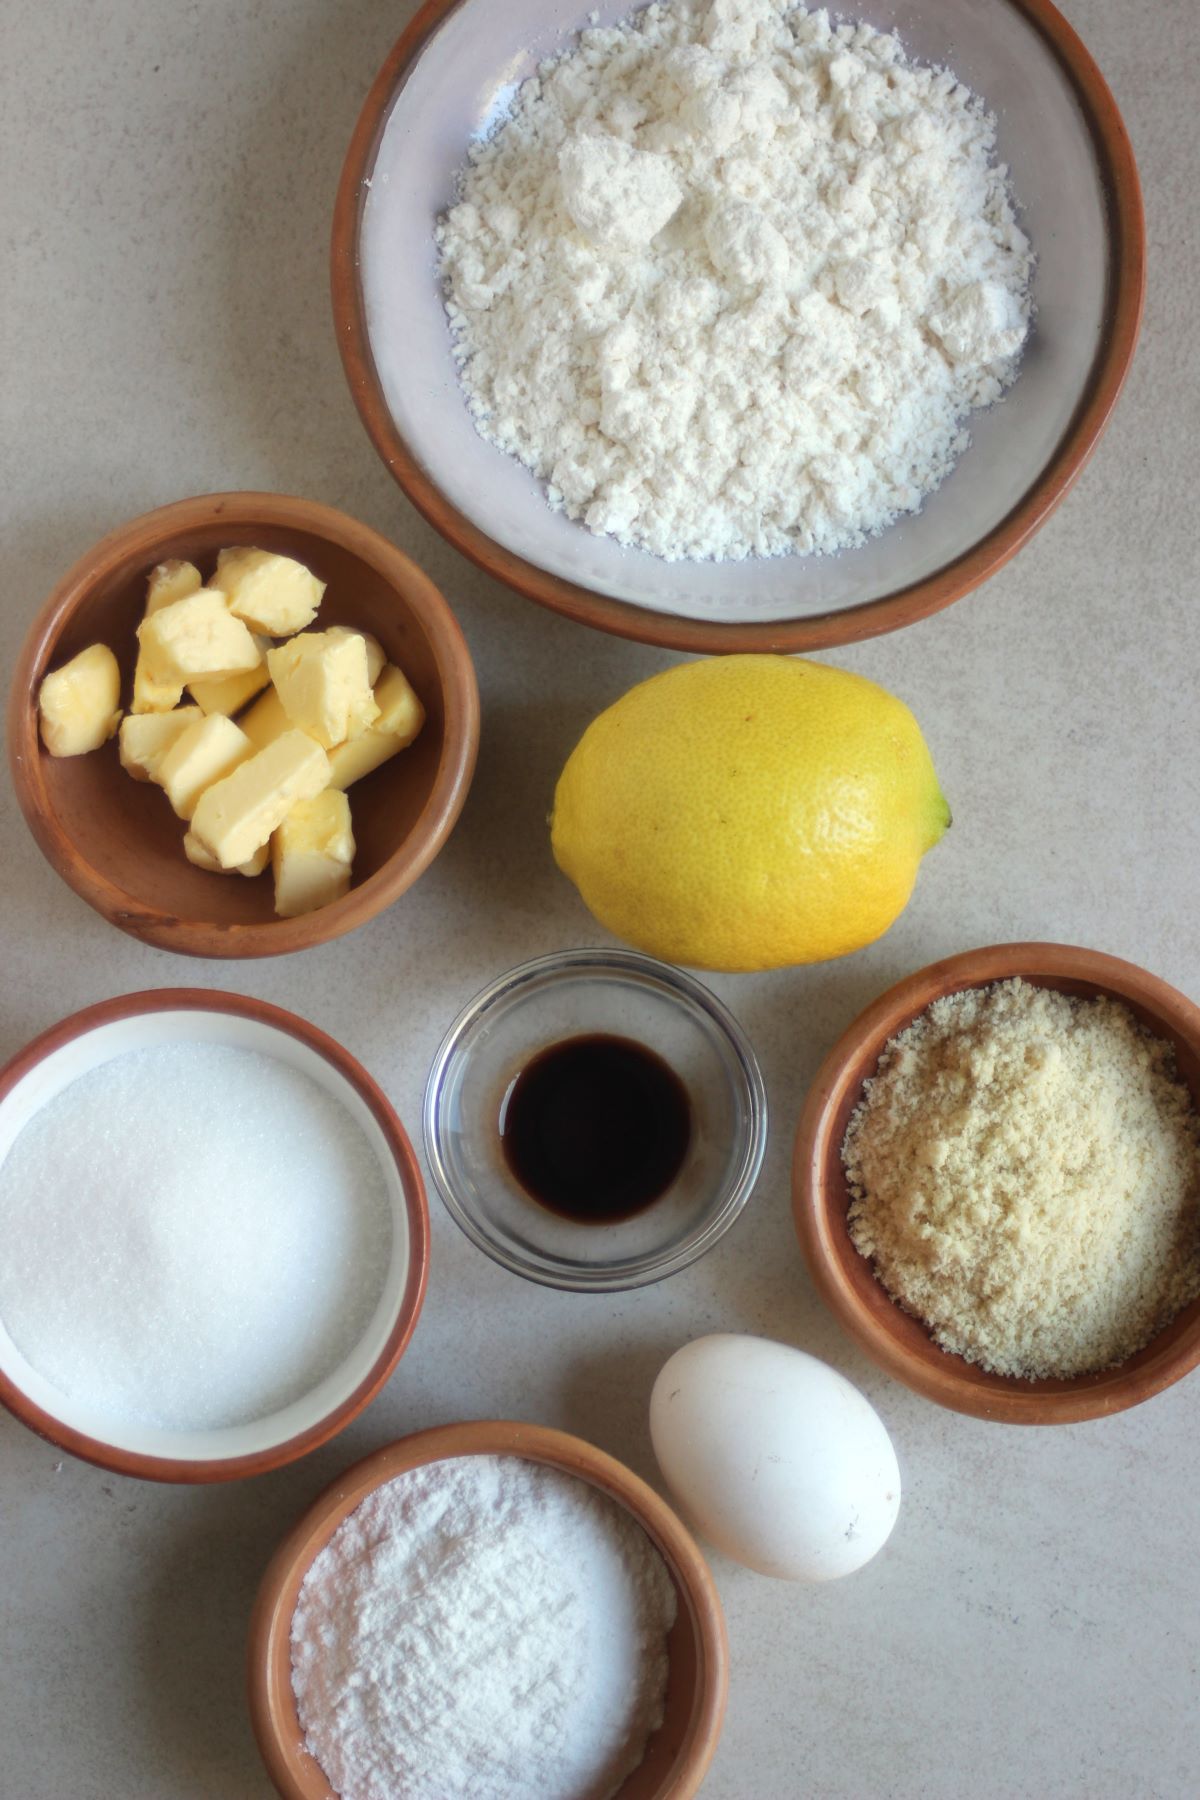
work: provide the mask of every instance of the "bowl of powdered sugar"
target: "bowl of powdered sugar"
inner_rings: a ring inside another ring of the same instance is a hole
[[[1163,981],[1127,962],[1094,951],[1052,944],[1014,944],[966,953],[920,971],[881,996],[835,1044],[813,1083],[797,1133],[793,1178],[796,1227],[814,1281],[842,1324],[889,1373],[924,1395],[956,1410],[1011,1423],[1053,1424],[1104,1416],[1144,1401],[1187,1374],[1200,1359],[1200,1008]]]
[[[271,1778],[287,1800],[375,1800],[383,1793],[428,1800],[468,1794],[478,1800],[686,1800],[698,1791],[717,1744],[725,1702],[727,1650],[719,1600],[699,1549],[667,1505],[624,1466],[581,1440],[539,1426],[480,1421],[427,1430],[382,1449],[351,1469],[318,1500],[280,1547],[262,1583],[251,1626],[249,1656],[251,1717]]]
[[[291,1013],[230,993],[169,989],[127,996],[86,1009],[43,1034],[0,1071],[0,1401],[37,1432],[84,1459],[142,1478],[186,1482],[234,1479],[276,1468],[325,1442],[361,1411],[392,1373],[415,1328],[425,1290],[429,1222],[421,1178],[408,1138],[386,1098],[361,1066],[331,1039]]]
[[[607,630],[690,649],[811,648],[889,629],[959,598],[1011,555],[1059,500],[1104,426],[1132,355],[1142,303],[1143,229],[1136,168],[1113,100],[1079,40],[1048,3],[875,0],[861,18],[837,19],[792,0],[667,0],[641,9],[613,0],[584,16],[550,0],[430,0],[394,49],[366,102],[345,167],[334,228],[334,303],[351,387],[376,445],[412,500],[468,555],[530,597]]]

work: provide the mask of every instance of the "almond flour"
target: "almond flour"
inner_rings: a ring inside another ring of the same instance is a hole
[[[1082,1000],[1015,980],[942,998],[888,1044],[847,1131],[842,1153],[851,1190],[849,1233],[892,1297],[923,1321],[941,1346],[1000,1375],[1067,1378],[1115,1365],[1142,1347],[1200,1292],[1200,1121],[1167,1043],[1149,1034],[1125,1007],[1109,999]]]
[[[924,502],[968,444],[967,415],[997,399],[1013,379],[1030,320],[1031,247],[1016,223],[1005,167],[994,162],[995,120],[953,73],[910,62],[898,38],[781,0],[678,0],[648,6],[615,28],[584,30],[574,46],[526,81],[500,130],[472,148],[457,203],[438,226],[448,312],[465,393],[479,431],[542,480],[550,504],[591,529],[670,560],[834,551],[860,543]]]

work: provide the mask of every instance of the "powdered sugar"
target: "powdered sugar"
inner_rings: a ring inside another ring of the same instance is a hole
[[[540,476],[551,504],[597,531],[671,559],[835,550],[859,543],[920,503],[941,482],[968,441],[965,418],[1011,382],[1029,323],[1030,246],[1015,221],[1005,168],[993,164],[994,120],[952,74],[908,62],[898,39],[778,0],[652,5],[619,27],[590,30],[521,89],[508,121],[472,151],[459,202],[438,226],[449,313],[466,396],[481,432]]]
[[[631,1515],[583,1482],[518,1457],[465,1457],[410,1471],[373,1492],[343,1523],[312,1566],[299,1593],[291,1634],[294,1691],[308,1746],[342,1800],[605,1800],[640,1761],[647,1738],[661,1723],[667,1672],[666,1635],[675,1617],[675,1589],[657,1552]]]

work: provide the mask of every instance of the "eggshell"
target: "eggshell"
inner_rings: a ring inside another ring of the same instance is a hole
[[[718,1333],[691,1342],[670,1357],[655,1382],[650,1405],[650,1435],[665,1482],[692,1527],[727,1556],[763,1574],[791,1580],[825,1581],[853,1573],[877,1554],[891,1533],[899,1510],[901,1487],[897,1460],[888,1433],[870,1403],[841,1374],[804,1352],[758,1337]]]

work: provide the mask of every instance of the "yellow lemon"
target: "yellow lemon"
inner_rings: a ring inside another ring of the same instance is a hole
[[[758,970],[837,957],[874,941],[893,923],[911,895],[920,859],[942,835],[951,817],[917,721],[901,701],[867,678],[816,662],[770,655],[742,655],[680,664],[634,687],[590,725],[562,770],[551,819],[553,855],[598,921],[622,939],[665,960],[720,971]]]

